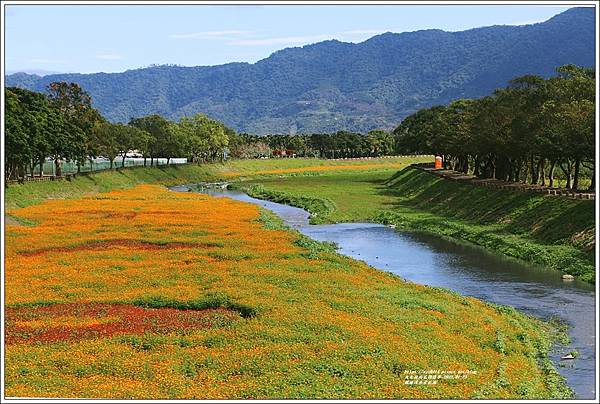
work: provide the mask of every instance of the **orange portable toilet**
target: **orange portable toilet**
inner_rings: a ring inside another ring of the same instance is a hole
[[[436,156],[435,159],[434,169],[441,169],[442,167],[442,157],[438,156]]]

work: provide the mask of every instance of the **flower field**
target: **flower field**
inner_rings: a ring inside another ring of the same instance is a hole
[[[322,173],[320,172],[343,171],[353,170],[358,171],[384,169],[390,170],[402,168],[406,166],[406,164],[402,162],[388,162],[371,164],[363,162],[360,162],[363,164],[353,164],[321,165],[311,166],[291,167],[263,170],[235,172],[225,172],[222,174],[226,177],[236,177],[249,174],[256,175],[285,174]]]
[[[214,399],[269,398],[560,398],[567,394],[551,368],[538,355],[548,347],[550,331],[546,325],[510,310],[438,289],[413,284],[340,255],[316,243],[306,243],[297,233],[283,228],[253,205],[194,193],[175,193],[156,185],[141,185],[133,188],[66,200],[52,200],[8,212],[31,225],[7,225],[5,275],[5,394],[9,397],[59,397],[141,399],[176,398]]]

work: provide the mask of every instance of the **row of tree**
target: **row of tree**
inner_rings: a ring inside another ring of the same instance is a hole
[[[393,154],[394,150],[395,140],[391,133],[381,130],[372,130],[365,135],[359,133],[344,131],[328,134],[269,135],[264,136],[240,134],[234,143],[231,153],[233,157],[244,158],[256,158],[273,155],[273,151],[286,150],[300,157],[342,158],[357,157],[376,157]]]
[[[98,157],[108,158],[112,169],[114,159],[121,155],[123,167],[128,151],[137,150],[144,158],[144,166],[149,158],[151,167],[156,158],[166,158],[168,163],[172,157],[187,157],[190,162],[201,162],[225,158],[230,138],[235,138],[235,132],[220,122],[201,114],[183,118],[178,122],[171,122],[158,115],[153,115],[131,119],[128,124],[110,123],[93,107],[91,97],[75,83],[54,82],[49,85],[47,95],[19,88],[5,88],[5,95],[5,175],[7,180],[23,180],[27,175],[34,176],[35,167],[39,166],[39,176],[43,175],[43,166],[47,159],[53,159],[55,166],[55,175],[61,176],[61,162],[66,161],[76,162],[78,168]]]
[[[548,79],[530,75],[517,78],[511,81],[508,87],[494,91],[493,95],[474,100],[458,100],[446,105],[421,110],[403,120],[393,133],[396,140],[396,151],[401,154],[418,153],[442,155],[445,167],[486,178],[494,178],[507,181],[519,181],[555,187],[555,171],[558,167],[566,181],[566,188],[577,190],[581,188],[582,172],[591,179],[590,191],[594,189],[595,146],[595,73],[592,69],[566,65],[557,69],[557,76]]]
[[[62,175],[61,165],[63,161],[74,161],[79,169],[87,163],[93,168],[93,161],[99,157],[108,158],[111,169],[116,158],[122,157],[122,167],[129,152],[135,150],[144,157],[144,165],[154,165],[155,159],[166,158],[168,163],[172,157],[187,157],[188,161],[199,163],[224,159],[227,153],[236,158],[250,158],[271,157],[277,150],[284,150],[297,156],[331,158],[391,155],[394,151],[394,138],[389,132],[374,130],[365,135],[344,131],[328,134],[259,136],[246,134],[239,135],[222,123],[201,114],[182,118],[176,123],[157,115],[133,118],[126,124],[109,122],[93,107],[91,97],[76,83],[57,82],[49,84],[46,95],[15,87],[5,89],[6,109],[5,175],[8,180],[23,180],[27,176],[33,176],[38,166],[37,174],[42,176],[44,164],[49,158],[54,161],[54,172],[58,177]]]
[[[34,167],[39,163],[41,168],[47,157],[51,157],[59,162],[61,158],[72,159],[85,155],[86,143],[85,130],[89,131],[96,120],[100,119],[100,115],[93,109],[89,105],[91,101],[83,92],[79,92],[76,87],[54,83],[48,87],[48,96],[39,93],[17,88],[6,88],[5,93],[5,174],[8,179],[24,178],[28,169],[32,174]],[[67,98],[71,98],[73,102],[67,102]]]

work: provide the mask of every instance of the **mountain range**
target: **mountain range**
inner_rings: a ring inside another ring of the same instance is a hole
[[[34,75],[25,73],[17,73],[6,76],[6,84],[43,92],[51,81],[77,82],[92,95],[94,105],[110,121],[127,122],[130,118],[156,113],[172,119],[201,112],[220,120],[236,130],[256,134],[333,132],[338,130],[365,131],[376,128],[391,129],[406,116],[422,108],[445,103],[455,99],[479,97],[490,94],[495,88],[505,87],[510,79],[527,74],[535,74],[547,77],[553,75],[556,67],[571,63],[592,68],[595,63],[595,8],[572,8],[542,23],[518,26],[492,26],[454,32],[433,29],[401,33],[383,33],[360,43],[348,43],[332,40],[281,50],[255,63],[232,63],[214,66],[187,67],[170,65],[154,66],[116,73]]]

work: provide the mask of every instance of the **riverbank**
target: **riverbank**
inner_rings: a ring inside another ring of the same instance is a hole
[[[192,165],[176,165],[178,166],[144,167],[136,167],[98,172],[73,177],[69,180],[38,182],[29,182],[22,184],[12,184],[5,189],[5,210],[25,207],[41,203],[48,199],[63,199],[76,198],[88,194],[92,194],[130,188],[142,184],[162,184],[166,185],[203,180],[211,180],[216,179],[216,170],[213,165],[200,166]]]
[[[447,180],[406,167],[410,164],[425,161],[428,157],[395,157],[383,159],[355,160],[281,159],[232,161],[225,164],[216,164],[145,168],[141,167],[75,177],[70,181],[37,182],[11,186],[5,189],[5,210],[10,210],[39,203],[47,199],[75,198],[82,195],[127,188],[146,183],[168,185],[205,181],[233,181],[246,188],[251,195],[304,208],[313,213],[312,223],[372,221],[395,225],[399,229],[425,231],[455,240],[473,243],[498,253],[565,272],[591,283],[595,281],[594,253],[595,243],[594,201],[559,198],[546,198],[541,195],[474,187]]]
[[[232,160],[225,163],[217,163],[198,165],[193,164],[155,167],[135,167],[105,171],[76,176],[67,181],[30,182],[23,184],[11,184],[5,191],[5,209],[24,207],[39,203],[47,199],[59,199],[72,198],[87,194],[130,188],[140,184],[150,184],[173,185],[205,181],[216,181],[262,177],[266,178],[278,175],[294,176],[319,175],[325,171],[329,173],[342,172],[373,171],[375,167],[381,170],[397,170],[414,163],[429,161],[432,157],[409,157],[390,157],[375,159],[349,160],[335,160],[300,158],[287,158],[252,160]]]
[[[414,284],[336,253],[331,248],[283,227],[277,218],[245,203],[190,193],[172,193],[157,186],[143,186],[67,200],[54,200],[16,210],[12,214],[36,226],[7,226],[6,304],[10,311],[7,321],[6,384],[7,396],[118,398],[332,398],[441,398],[445,399],[498,398],[562,399],[572,395],[545,355],[557,334],[552,326],[507,308],[435,288]],[[122,324],[148,314],[159,320],[147,324],[134,320],[135,326],[123,329]],[[446,374],[435,384],[407,376]]]
[[[552,197],[515,191],[481,188],[447,180],[413,168],[405,168],[395,173],[385,172],[348,175],[341,173],[316,177],[270,178],[238,183],[234,186],[241,187],[252,196],[290,204],[309,210],[313,215],[313,223],[371,221],[394,225],[400,230],[424,231],[454,240],[472,243],[494,252],[570,274],[590,283],[595,281],[594,251],[595,245],[595,222],[594,201]]]

